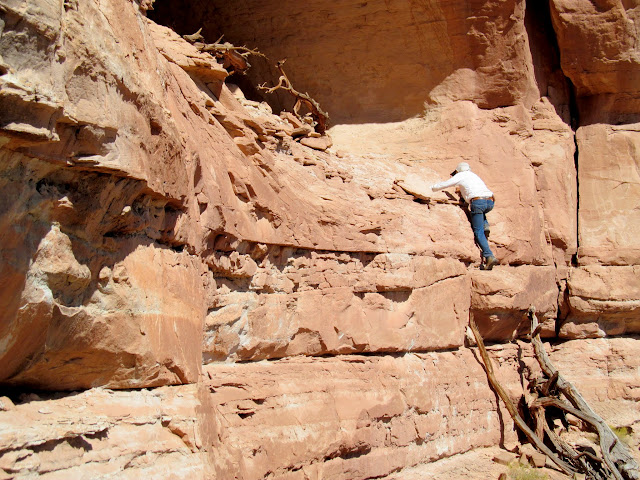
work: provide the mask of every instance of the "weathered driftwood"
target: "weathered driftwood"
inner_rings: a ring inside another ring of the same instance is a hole
[[[534,332],[539,332],[538,323],[534,308],[530,307],[528,314],[531,322],[532,342],[536,358],[544,374],[548,377],[572,405],[569,405],[557,398],[544,397],[536,400],[537,406],[553,406],[573,415],[579,418],[598,434],[600,446],[604,462],[610,471],[609,475],[617,480],[638,480],[640,476],[640,470],[627,445],[619,440],[615,434],[602,418],[594,412],[575,387],[563,377],[551,362],[547,354],[539,335]]]
[[[283,68],[286,59],[276,62],[276,68],[280,71],[280,76],[277,85],[268,88],[265,84],[259,85],[258,88],[268,93],[272,93],[280,89],[287,91],[296,99],[293,109],[295,115],[301,119],[303,118],[300,113],[300,108],[304,105],[308,110],[315,124],[315,130],[319,133],[324,134],[328,125],[329,115],[323,111],[317,101],[310,97],[308,93],[302,93],[294,89]]]
[[[543,453],[557,465],[560,470],[571,476],[576,471],[568,464],[562,460],[548,447],[543,442],[531,429],[520,415],[512,401],[495,376],[492,363],[484,345],[483,339],[472,316],[470,322],[470,326],[473,333],[482,358],[489,381],[493,388],[502,400],[510,414],[516,425],[527,437],[536,448]]]
[[[533,399],[529,405],[533,426],[527,425],[496,378],[493,369],[492,364],[474,320],[469,322],[481,354],[490,383],[505,404],[516,425],[527,437],[536,448],[547,455],[562,471],[568,474],[575,472],[585,474],[588,479],[597,480],[613,479],[620,480],[636,480],[640,478],[638,465],[626,444],[620,441],[610,428],[590,407],[574,386],[563,377],[550,361],[539,335],[540,327],[533,306],[528,313],[531,323],[531,339],[536,358],[546,378],[532,380],[528,385],[532,392],[528,397]],[[574,447],[565,442],[549,423],[554,415],[549,415],[549,406],[556,415],[559,411],[565,424],[564,414],[567,413],[579,418],[588,429],[598,434],[601,457],[594,453]],[[560,399],[562,394],[567,400]]]
[[[236,46],[228,42],[221,43],[224,36],[223,34],[215,43],[206,43],[204,37],[201,35],[202,27],[198,31],[190,35],[183,35],[183,38],[193,44],[199,51],[208,53],[212,55],[222,62],[223,67],[231,73],[245,73],[251,66],[247,58],[251,55],[266,57],[256,49],[250,49],[245,46]]]

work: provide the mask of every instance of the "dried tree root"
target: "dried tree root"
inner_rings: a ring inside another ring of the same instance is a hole
[[[298,118],[302,119],[299,111],[303,104],[309,111],[316,125],[315,129],[319,133],[324,134],[328,125],[328,114],[322,110],[317,101],[310,97],[308,93],[302,93],[294,89],[283,68],[286,59],[276,62],[276,67],[280,73],[278,84],[272,87],[267,87],[266,84],[259,85],[258,88],[268,93],[272,93],[280,89],[285,90],[295,97],[296,101],[293,109],[295,114]]]
[[[567,404],[559,399],[546,397],[537,399],[534,403],[538,406],[547,406],[551,405],[574,415],[590,426],[598,435],[604,462],[610,471],[610,475],[617,480],[638,480],[640,476],[640,470],[627,445],[620,441],[603,419],[595,413],[573,385],[562,377],[550,361],[543,344],[538,334],[533,335],[531,339],[536,358],[543,372],[549,379],[548,384],[554,384],[561,393],[565,396],[572,406]],[[528,314],[531,321],[531,333],[539,332],[539,326],[534,307],[530,307]],[[547,395],[551,388],[546,388]]]
[[[533,306],[527,311],[531,322],[531,340],[536,358],[547,380],[539,379],[530,381],[529,388],[535,390],[534,399],[529,407],[535,422],[535,433],[523,420],[508,396],[495,377],[492,365],[474,319],[470,318],[470,325],[480,351],[490,383],[505,404],[516,425],[527,437],[536,448],[545,454],[565,473],[570,474],[576,472],[586,474],[589,479],[639,480],[640,476],[638,465],[626,444],[620,441],[607,424],[590,407],[574,386],[563,377],[550,361],[539,335],[540,327]],[[579,451],[561,439],[549,423],[545,407],[552,407],[558,411],[571,414],[580,419],[591,430],[598,434],[602,458],[586,451]],[[555,452],[543,442],[545,435],[548,442],[554,448]],[[563,395],[568,401],[561,400],[558,395]]]
[[[536,448],[543,453],[556,464],[561,471],[568,475],[571,475],[576,472],[569,464],[562,460],[548,447],[543,442],[529,427],[524,420],[519,414],[516,408],[506,392],[497,380],[494,373],[491,360],[486,350],[485,346],[474,319],[471,317],[470,322],[470,326],[475,338],[482,358],[485,366],[485,370],[490,383],[504,403],[516,425],[527,437]]]

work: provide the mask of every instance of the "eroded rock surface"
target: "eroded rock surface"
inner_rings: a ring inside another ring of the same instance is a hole
[[[273,65],[277,59],[287,58],[287,70],[294,85],[301,85],[301,91],[317,92],[316,97],[336,123],[360,123],[398,121],[423,113],[423,103],[447,103],[458,100],[471,100],[486,108],[524,103],[530,106],[539,96],[533,75],[524,24],[525,2],[520,0],[479,4],[470,1],[450,2],[443,1],[429,2],[406,1],[394,4],[380,0],[365,2],[342,0],[328,7],[323,1],[300,3],[292,0],[283,2],[268,1],[257,5],[252,2],[157,2],[157,14],[182,33],[192,33],[202,26],[205,37],[213,41],[222,34],[233,43],[257,46],[273,61],[255,60],[252,74],[262,82],[266,77],[277,81],[278,74]],[[285,94],[278,94],[279,106],[292,104]],[[176,12],[183,8],[191,9],[193,16],[177,16]],[[301,29],[301,35],[289,35],[294,24]],[[249,23],[255,28],[245,29]],[[349,40],[344,42],[346,31]]]
[[[552,0],[550,3],[554,28],[556,32],[561,55],[562,69],[575,86],[580,108],[581,121],[587,123],[634,123],[638,121],[640,94],[640,53],[637,42],[639,34],[640,14],[640,6],[635,2],[620,0]]]
[[[514,427],[506,411],[498,406],[495,394],[489,389],[476,352],[462,347],[459,351],[395,356],[351,356],[320,358],[294,358],[281,361],[207,365],[201,384],[130,391],[95,389],[71,395],[25,395],[14,403],[5,401],[0,412],[0,449],[3,478],[27,478],[38,474],[41,478],[117,476],[121,478],[163,478],[169,471],[174,478],[264,478],[268,473],[279,478],[341,478],[362,479],[395,474],[392,478],[404,478],[403,470],[419,465],[504,441],[508,446],[517,441]],[[549,350],[553,361],[578,388],[599,414],[604,415],[613,426],[637,425],[639,393],[637,339],[572,340]],[[528,344],[490,347],[499,378],[515,402],[523,392],[516,366],[523,361],[529,368],[537,368]]]
[[[381,478],[410,467],[516,437],[487,383],[474,351],[465,347],[465,326],[473,315],[487,340],[500,343],[523,337],[528,327],[522,314],[534,304],[564,375],[576,381],[617,426],[637,425],[637,355],[640,324],[637,89],[638,7],[628,2],[552,1],[547,11],[523,2],[337,2],[329,9],[323,2],[172,2],[125,0],[78,1],[0,0],[0,382],[8,396],[0,398],[0,466],[6,478],[90,476],[205,478]],[[428,186],[446,177],[459,161],[468,161],[496,193],[489,240],[502,265],[483,272],[467,216],[454,191],[434,194]],[[322,137],[286,110],[286,96],[263,101],[251,81],[270,82],[270,65],[282,56],[296,88],[309,91],[330,114],[334,126]],[[179,36],[201,28],[211,43],[223,32],[227,40],[261,49],[270,59],[253,58],[249,78],[235,75]],[[491,347],[513,400],[522,393],[521,368],[535,368],[526,346],[519,343]],[[145,17],[148,9],[155,19],[174,26],[178,33]],[[28,389],[75,393],[28,395]]]

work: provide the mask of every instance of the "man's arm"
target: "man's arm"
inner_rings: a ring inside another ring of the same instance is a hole
[[[449,187],[457,185],[459,180],[459,173],[458,173],[452,177],[448,180],[441,182],[435,184],[431,186],[432,191],[439,191]]]

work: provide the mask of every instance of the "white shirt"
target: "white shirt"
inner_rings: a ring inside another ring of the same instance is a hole
[[[474,173],[468,170],[469,171],[458,172],[448,180],[434,184],[432,187],[432,191],[438,191],[453,186],[460,186],[461,193],[465,201],[468,203],[470,199],[478,197],[488,198],[493,196],[493,192],[490,191],[480,177]]]

